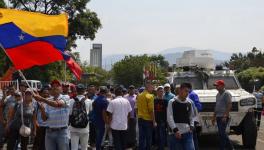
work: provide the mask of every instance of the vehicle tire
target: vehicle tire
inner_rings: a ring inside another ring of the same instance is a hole
[[[252,112],[248,112],[244,118],[243,120],[242,129],[243,127],[242,132],[242,136],[243,146],[247,148],[255,148],[256,144],[257,134],[257,130],[256,121],[254,115],[254,113]]]

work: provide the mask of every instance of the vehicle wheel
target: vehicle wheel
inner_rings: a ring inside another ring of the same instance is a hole
[[[256,121],[254,115],[254,113],[252,112],[248,112],[244,118],[243,121],[242,128],[243,126],[242,133],[242,139],[244,147],[249,148],[255,148],[256,145],[257,133]]]

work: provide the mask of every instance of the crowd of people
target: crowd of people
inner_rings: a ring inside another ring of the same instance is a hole
[[[97,87],[93,85],[86,87],[81,83],[70,89],[70,84],[61,82],[57,80],[53,80],[49,85],[45,86],[39,91],[28,88],[26,84],[21,83],[17,92],[12,85],[3,91],[3,97],[0,104],[0,139],[1,145],[7,142],[7,150],[17,150],[19,143],[22,150],[26,150],[30,139],[33,141],[33,150],[79,150],[87,150],[87,148],[102,150],[106,143],[111,148],[118,150],[132,149],[147,150],[155,148],[162,150],[167,147],[171,150],[199,150],[197,135],[199,122],[199,111],[203,110],[198,95],[193,91],[191,83],[184,83],[175,86],[175,91],[172,92],[170,84],[155,87],[151,82],[146,82],[144,87],[137,88],[131,84],[127,89],[122,86],[118,86],[114,88],[105,86]],[[217,121],[218,131],[221,141],[221,149],[229,148],[234,149],[225,131],[229,117],[229,112],[231,109],[231,94],[224,87],[224,81],[218,80],[214,84],[219,92],[216,97],[216,105],[213,122]],[[23,125],[30,128],[30,134],[26,134],[20,130]]]

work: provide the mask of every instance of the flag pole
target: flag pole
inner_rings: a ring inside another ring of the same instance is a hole
[[[16,71],[20,72],[19,73],[19,74],[23,79],[26,83],[27,85],[30,89],[33,94],[33,89],[32,88],[29,84],[24,75],[22,71],[20,69]],[[0,42],[0,47],[4,52],[11,62],[13,63],[12,60],[6,52],[5,48],[3,47],[1,43]]]
[[[33,89],[32,88],[29,84],[22,71],[20,70],[18,70],[18,71],[20,75],[26,83],[27,85],[31,90],[33,93]]]
[[[64,81],[66,84],[66,62],[64,60]]]

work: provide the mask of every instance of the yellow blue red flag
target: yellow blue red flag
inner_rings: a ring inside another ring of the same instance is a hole
[[[54,62],[60,60],[64,60],[71,59],[66,55],[64,55],[66,44],[66,38],[68,34],[68,23],[67,14],[53,15],[47,15],[39,13],[30,12],[11,9],[0,9],[0,43],[13,63],[16,69],[26,69],[36,65],[43,65]]]

